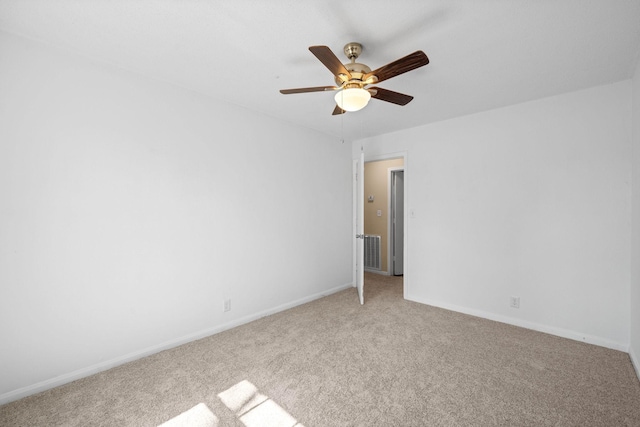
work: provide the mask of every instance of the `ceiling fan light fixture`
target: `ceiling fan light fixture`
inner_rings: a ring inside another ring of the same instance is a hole
[[[335,96],[336,104],[343,110],[350,112],[358,111],[365,107],[368,103],[372,95],[367,90],[360,88],[347,88],[338,92]]]
[[[341,114],[360,110],[367,106],[371,98],[398,105],[403,106],[410,102],[414,97],[378,87],[364,88],[370,85],[376,84],[428,64],[429,60],[425,53],[419,50],[372,71],[367,65],[355,62],[362,51],[362,44],[352,42],[345,45],[344,52],[351,62],[345,65],[336,56],[329,47],[320,45],[310,46],[309,51],[334,75],[335,86],[321,86],[279,90],[283,94],[290,94],[314,92],[337,91],[335,98],[336,105],[331,116],[343,115]]]

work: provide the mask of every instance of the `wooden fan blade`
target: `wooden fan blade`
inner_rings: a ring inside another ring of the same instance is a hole
[[[330,49],[329,47],[325,46],[312,46],[308,49],[336,76],[342,74],[346,76],[346,80],[351,79],[351,75],[342,63]]]
[[[379,68],[365,75],[362,79],[365,81],[373,76],[378,78],[371,83],[380,82],[391,78],[412,70],[423,66],[429,64],[429,59],[423,51],[417,51],[404,57]]]
[[[375,93],[372,93],[372,98],[373,98],[388,102],[403,106],[409,103],[413,98],[413,96],[408,95],[377,87],[368,88],[372,91],[371,92],[375,91]]]
[[[346,113],[346,111],[342,109],[338,106],[336,104],[336,106],[333,111],[332,115],[340,115]]]
[[[339,89],[339,87],[333,86],[322,86],[320,87],[312,87],[302,88],[288,89],[284,89],[280,90],[280,93],[285,94],[291,94],[302,93],[313,92],[330,91]]]

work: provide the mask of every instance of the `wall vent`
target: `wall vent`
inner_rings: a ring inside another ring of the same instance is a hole
[[[378,235],[365,235],[364,242],[364,265],[365,269],[381,270],[381,247],[380,243],[381,237]]]

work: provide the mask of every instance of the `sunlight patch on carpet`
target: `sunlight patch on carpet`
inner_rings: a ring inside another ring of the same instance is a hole
[[[305,427],[279,405],[267,396],[260,393],[258,389],[250,381],[244,380],[217,395],[220,399],[229,409],[233,411],[242,423],[248,427]]]
[[[186,411],[164,423],[157,427],[218,427],[218,419],[204,403],[199,403],[199,404]]]

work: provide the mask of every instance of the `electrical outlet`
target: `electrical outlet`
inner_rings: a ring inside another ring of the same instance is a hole
[[[512,296],[510,298],[510,307],[513,308],[520,308],[520,297]]]
[[[228,312],[231,311],[231,300],[229,299],[224,301],[224,312]]]

